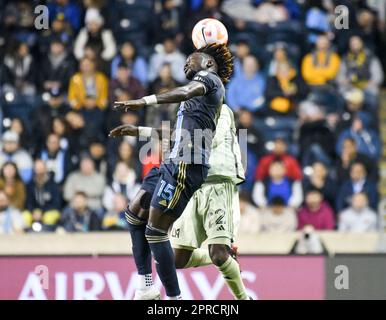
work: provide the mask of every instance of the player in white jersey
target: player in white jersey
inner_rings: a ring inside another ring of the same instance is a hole
[[[230,254],[230,249],[238,228],[240,217],[239,197],[237,185],[242,183],[245,179],[241,156],[240,148],[236,135],[236,128],[233,113],[229,107],[223,104],[217,124],[216,133],[212,143],[212,149],[209,161],[210,167],[206,181],[190,200],[182,215],[173,225],[171,235],[172,243],[175,253],[176,268],[187,268],[208,265],[213,263],[223,275],[225,280],[235,299],[242,300],[249,299],[242,281],[238,264]],[[205,240],[209,248],[200,248]]]
[[[249,299],[242,281],[238,263],[230,254],[232,242],[237,232],[240,217],[239,198],[237,185],[245,181],[244,170],[241,160],[240,147],[237,140],[234,116],[230,108],[224,104],[219,115],[215,134],[212,144],[212,149],[209,161],[210,167],[206,181],[190,200],[182,215],[174,224],[171,234],[173,247],[175,251],[176,268],[185,268],[202,266],[214,263],[223,275],[235,299],[244,300]],[[123,125],[111,131],[110,136],[151,134],[152,128],[137,127],[130,125]],[[142,294],[142,299],[152,299],[160,294],[152,288]],[[199,248],[206,239],[209,249]]]

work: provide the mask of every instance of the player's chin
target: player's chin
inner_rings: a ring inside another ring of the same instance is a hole
[[[196,71],[189,69],[188,68],[185,72],[186,77],[188,80],[192,80],[196,73]]]

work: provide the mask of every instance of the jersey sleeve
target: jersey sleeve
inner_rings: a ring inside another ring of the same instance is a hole
[[[218,82],[215,75],[209,72],[205,71],[200,71],[193,77],[192,81],[196,81],[201,83],[204,85],[205,91],[205,95],[210,93],[217,88],[218,84]]]

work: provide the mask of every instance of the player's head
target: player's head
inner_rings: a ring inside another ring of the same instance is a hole
[[[189,56],[186,62],[184,69],[187,79],[192,79],[196,73],[202,70],[214,71],[218,74],[224,84],[228,82],[233,70],[233,58],[229,50],[226,45],[222,44],[210,44],[199,49]]]

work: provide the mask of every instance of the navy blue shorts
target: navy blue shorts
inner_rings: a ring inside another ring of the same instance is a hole
[[[195,191],[201,187],[207,177],[208,171],[208,167],[198,164],[187,164],[181,160],[178,164],[172,163],[162,164],[159,170],[159,176],[151,201],[151,206],[161,209],[165,214],[169,214],[177,218],[181,215]],[[153,183],[154,177],[151,179]],[[149,186],[150,182],[146,182]]]
[[[142,182],[141,188],[152,195],[154,195],[153,194],[158,182],[160,174],[159,172],[159,168],[157,167],[153,167],[147,174],[144,178]]]

